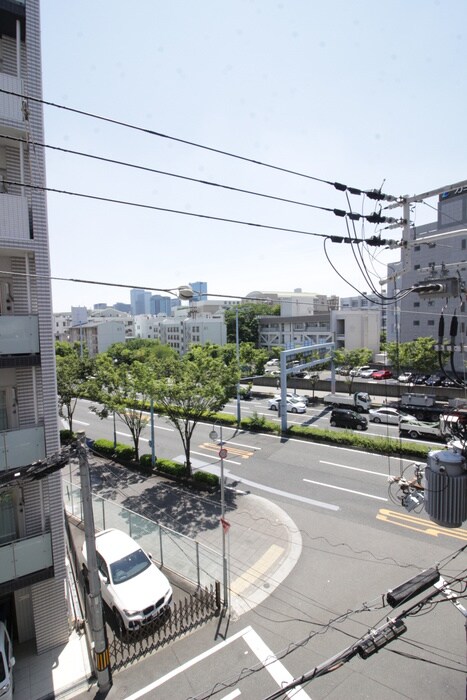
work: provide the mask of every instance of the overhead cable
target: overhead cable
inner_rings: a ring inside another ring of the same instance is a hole
[[[336,182],[310,175],[243,156],[227,151],[208,146],[143,127],[100,115],[44,100],[39,98],[23,94],[0,87],[0,92],[26,100],[37,102],[44,105],[60,109],[134,130],[154,136],[166,139],[186,145],[222,155],[260,166],[327,184],[340,191],[347,191],[355,195],[359,195],[366,194],[370,199],[377,200],[396,201],[399,199],[391,195],[387,195],[376,189],[364,190],[360,188],[350,187],[342,183]]]
[[[335,242],[351,242],[343,237],[326,234],[264,224],[233,219],[225,217],[219,217],[211,215],[168,208],[159,206],[100,196],[87,193],[81,193],[36,185],[32,185],[20,182],[3,179],[4,184],[27,188],[33,190],[37,190],[98,201],[163,212],[233,224],[248,226],[252,226],[258,228],[318,237],[321,238],[329,238]],[[376,240],[372,243],[361,239],[352,242],[362,243],[366,242],[370,245],[387,245],[389,241]]]

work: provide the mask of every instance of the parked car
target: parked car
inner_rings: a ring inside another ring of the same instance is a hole
[[[371,378],[372,378],[376,380],[382,380],[391,379],[393,375],[391,371],[387,369],[383,369],[381,370],[377,370],[372,373]]]
[[[440,374],[436,373],[431,375],[425,380],[425,385],[430,386],[441,386],[444,377]]]
[[[412,380],[414,384],[419,385],[425,384],[430,375],[426,374],[416,374]]]
[[[343,366],[335,369],[337,375],[338,374],[342,376],[348,376],[350,373],[352,368],[348,366]]]
[[[365,368],[361,368],[359,373],[360,374],[356,375],[364,379],[372,378],[372,376],[376,368],[366,367]]]
[[[173,595],[172,588],[166,576],[157,567],[151,559],[131,537],[124,532],[116,529],[108,529],[97,534],[95,539],[98,568],[102,597],[107,606],[113,611],[120,633],[137,630],[160,617],[165,612],[169,610]],[[82,550],[85,578],[87,574],[87,559],[86,542]]]
[[[399,425],[401,418],[416,420],[415,417],[407,414],[395,408],[394,408],[384,406],[379,408],[369,410],[369,418],[370,422],[392,424]]]
[[[412,383],[417,375],[415,373],[410,371],[405,371],[407,372],[402,372],[398,377],[398,381],[401,383]]]
[[[355,411],[348,409],[335,408],[331,411],[330,418],[330,424],[331,426],[347,428],[359,430],[366,430],[368,427],[368,420]]]
[[[13,694],[13,676],[12,672],[15,661],[13,654],[13,650],[10,638],[5,623],[0,620],[0,696],[2,700],[12,700]]]
[[[355,377],[359,376],[358,377],[362,376],[362,372],[372,369],[368,365],[367,366],[363,366],[352,368],[349,373],[350,375],[351,376]]]
[[[298,413],[306,413],[306,404],[302,401],[298,399],[294,398],[287,398],[287,412]],[[269,399],[268,406],[269,410],[280,411],[280,398]]]
[[[440,385],[446,388],[450,388],[459,386],[457,382],[452,378],[448,376],[443,377],[443,378]]]

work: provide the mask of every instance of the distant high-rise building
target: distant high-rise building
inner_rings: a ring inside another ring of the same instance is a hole
[[[119,311],[122,311],[127,313],[131,313],[131,304],[128,303],[118,302],[114,304],[111,307]]]
[[[206,301],[208,297],[207,294],[207,282],[198,281],[196,282],[190,282],[189,284],[194,292],[193,301]]]
[[[131,311],[132,315],[146,314],[150,314],[150,305],[151,293],[146,291],[142,289],[132,289],[130,293]]]
[[[171,316],[172,306],[172,300],[170,297],[161,295],[152,295],[150,301],[150,311],[149,313],[153,315],[164,314],[167,316]]]

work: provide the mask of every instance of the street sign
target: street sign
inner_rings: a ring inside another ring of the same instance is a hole
[[[222,447],[219,451],[219,457],[223,459],[227,457],[228,451],[227,453],[227,449],[223,448]]]

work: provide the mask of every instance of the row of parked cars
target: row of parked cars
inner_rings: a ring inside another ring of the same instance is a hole
[[[453,378],[442,373],[424,374],[411,371],[404,371],[396,377],[399,383],[431,386],[452,387],[459,386]],[[386,380],[395,378],[389,369],[376,369],[369,366],[352,368],[346,367],[336,367],[336,374],[343,376],[349,376],[358,377],[363,379]]]

